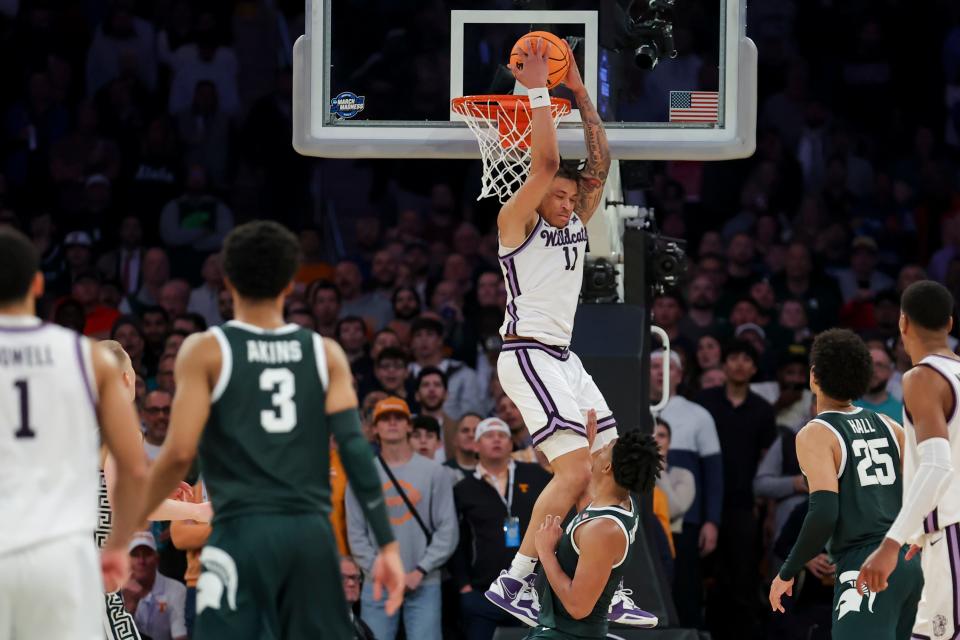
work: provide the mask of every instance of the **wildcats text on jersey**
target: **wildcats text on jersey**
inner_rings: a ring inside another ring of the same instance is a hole
[[[561,229],[551,228],[541,230],[540,237],[545,240],[545,247],[555,247],[581,243],[587,241],[587,231],[585,227],[574,233],[571,233],[569,227],[565,227]]]
[[[303,356],[300,342],[295,340],[283,341],[276,341],[254,340],[246,340],[247,350],[247,360],[251,363],[281,364],[301,361]]]

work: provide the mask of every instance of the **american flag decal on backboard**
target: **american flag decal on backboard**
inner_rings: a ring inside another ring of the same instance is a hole
[[[714,123],[718,122],[718,92],[704,91],[669,91],[669,122],[685,122]]]

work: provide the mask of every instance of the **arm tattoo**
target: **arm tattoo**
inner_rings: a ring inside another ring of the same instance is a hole
[[[585,142],[588,154],[585,167],[581,172],[579,188],[579,205],[576,210],[582,218],[589,219],[599,204],[611,162],[608,143],[601,119],[588,94],[585,91],[576,98],[583,125]]]

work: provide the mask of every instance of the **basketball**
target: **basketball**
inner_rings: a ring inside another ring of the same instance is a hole
[[[565,43],[562,39],[551,33],[543,31],[535,31],[525,35],[516,42],[511,52],[510,61],[512,65],[522,67],[521,53],[527,46],[527,39],[543,38],[547,46],[548,64],[548,70],[547,88],[551,89],[557,86],[565,77],[571,61],[568,55],[568,50]]]

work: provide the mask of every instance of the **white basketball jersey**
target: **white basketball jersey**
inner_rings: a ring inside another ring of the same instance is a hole
[[[948,489],[934,511],[927,515],[922,524],[924,534],[941,529],[960,521],[960,360],[940,355],[929,355],[917,366],[927,366],[933,368],[942,375],[951,387],[953,394],[953,408],[950,415],[946,416],[954,473]],[[916,433],[906,406],[904,410],[905,444],[904,463],[904,496],[909,489],[919,465],[919,456]],[[929,398],[928,402],[939,402],[935,398]]]
[[[0,315],[0,554],[23,548],[70,533],[87,532],[92,537],[96,523],[99,436],[90,341],[60,326],[42,324],[35,318]]]
[[[575,213],[564,228],[560,229],[550,226],[541,216],[531,233],[519,247],[509,248],[500,244],[500,263],[507,287],[507,304],[504,322],[500,329],[501,336],[512,335],[533,338],[544,343],[557,346],[568,346],[571,340],[574,321],[582,284],[584,259],[587,242],[587,229]]]

